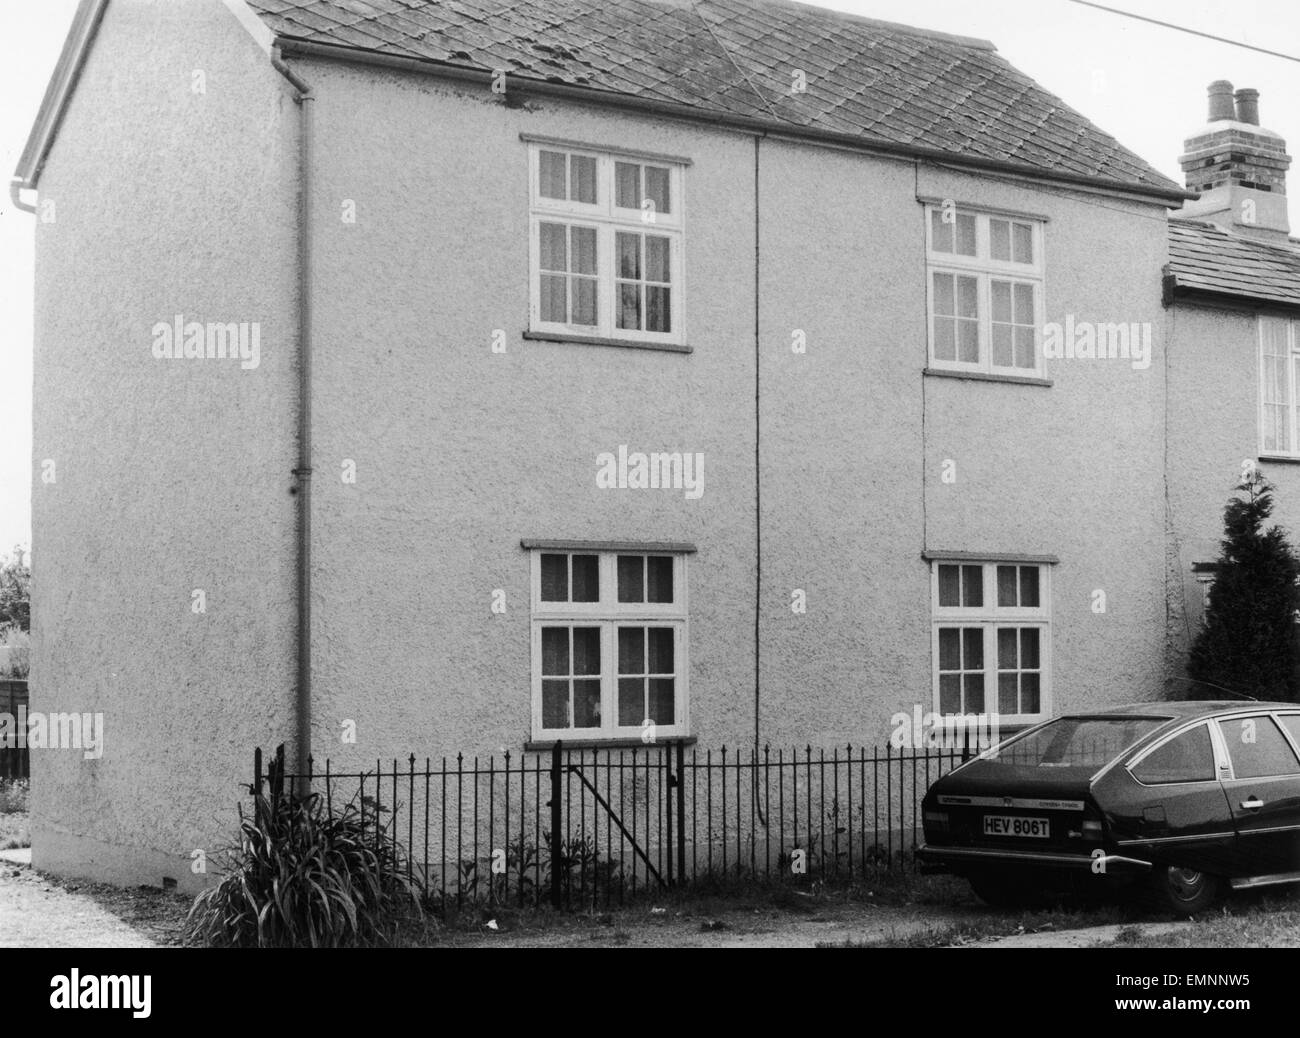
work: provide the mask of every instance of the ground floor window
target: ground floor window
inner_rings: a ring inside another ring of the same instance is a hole
[[[986,560],[964,557],[932,558],[932,666],[934,709],[941,714],[997,714],[1001,724],[1037,721],[1050,712],[1050,565],[1040,561],[1009,559]]]
[[[534,739],[642,738],[648,728],[658,740],[688,733],[688,622],[685,551],[563,547],[558,545],[532,549],[532,729]]]

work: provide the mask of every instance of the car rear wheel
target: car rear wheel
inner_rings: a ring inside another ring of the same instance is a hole
[[[1157,908],[1183,915],[1194,914],[1207,908],[1216,900],[1219,890],[1219,883],[1217,878],[1193,869],[1170,866],[1156,866],[1147,885],[1147,901]]]

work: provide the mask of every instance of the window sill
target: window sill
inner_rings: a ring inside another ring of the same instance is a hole
[[[922,370],[925,376],[1006,383],[1049,387],[1053,386],[1053,380],[1045,378],[1032,376],[1018,376],[975,371],[965,371],[928,367]]]
[[[1055,565],[1060,563],[1059,557],[1051,554],[1036,555],[1013,553],[955,551],[947,551],[926,549],[921,552],[923,560],[930,561],[973,562],[1039,564]]]
[[[1030,721],[1018,721],[1014,723],[992,722],[991,715],[982,715],[990,718],[990,722],[981,729],[975,726],[971,731],[972,739],[969,748],[973,756],[1048,719],[1044,717]],[[951,737],[952,749],[963,750],[963,732],[959,727]],[[991,734],[992,742],[986,746],[980,746],[976,740],[983,734]],[[963,715],[943,715],[935,713],[937,719]],[[940,720],[936,730],[942,730],[942,721]]]
[[[1270,454],[1260,453],[1258,460],[1262,462],[1274,462],[1283,463],[1300,464],[1300,455]]]
[[[998,728],[1000,741],[1010,736],[1021,732],[1050,719],[1048,715],[1041,715],[1029,720],[1021,720],[1006,723],[1000,722]]]
[[[596,346],[605,346],[688,354],[693,353],[693,347],[687,345],[637,340],[629,340],[562,333],[524,331],[522,335],[523,339],[529,341],[578,344]]]
[[[528,550],[573,551],[581,552],[602,551],[666,553],[686,554],[698,552],[695,544],[686,542],[660,542],[580,540],[538,539],[526,539],[521,539],[521,547]]]
[[[678,743],[694,746],[698,740],[696,736],[678,736],[658,739],[651,743],[643,743],[640,738],[579,739],[563,740],[564,749],[575,750],[598,749],[652,749],[658,747],[667,747]],[[524,752],[550,752],[559,740],[527,740],[523,747]]]

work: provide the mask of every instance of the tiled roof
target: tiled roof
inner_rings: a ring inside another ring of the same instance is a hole
[[[1168,272],[1174,291],[1211,293],[1292,306],[1300,306],[1300,248],[1283,244],[1274,244],[1234,234],[1214,224],[1201,221],[1170,219],[1169,224],[1170,263]]]
[[[1060,177],[1099,178],[1154,193],[1181,193],[1181,188],[1005,61],[990,43],[875,21],[781,0],[247,0],[276,36],[477,70],[507,69],[510,75],[698,110],[702,116],[760,121],[985,162],[1009,163]],[[791,90],[795,69],[806,74],[806,92]]]

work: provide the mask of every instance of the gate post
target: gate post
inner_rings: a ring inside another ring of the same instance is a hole
[[[684,883],[686,870],[685,857],[685,804],[684,781],[684,741],[677,741],[676,748],[677,782],[676,787],[677,813],[677,827],[678,883]]]
[[[664,747],[662,755],[663,769],[662,795],[665,807],[664,815],[666,847],[666,885],[670,887],[674,885],[673,872],[674,862],[673,831],[673,792],[672,747],[669,745]]]
[[[263,764],[261,747],[256,747],[254,757],[254,779],[251,789],[254,799],[254,824],[260,827],[262,822],[260,798],[262,793],[263,783]]]
[[[558,910],[562,907],[562,891],[560,871],[562,864],[563,848],[561,834],[562,817],[561,812],[562,780],[562,741],[556,741],[552,749],[550,814],[551,822],[550,852],[551,874],[551,899],[552,907]]]

